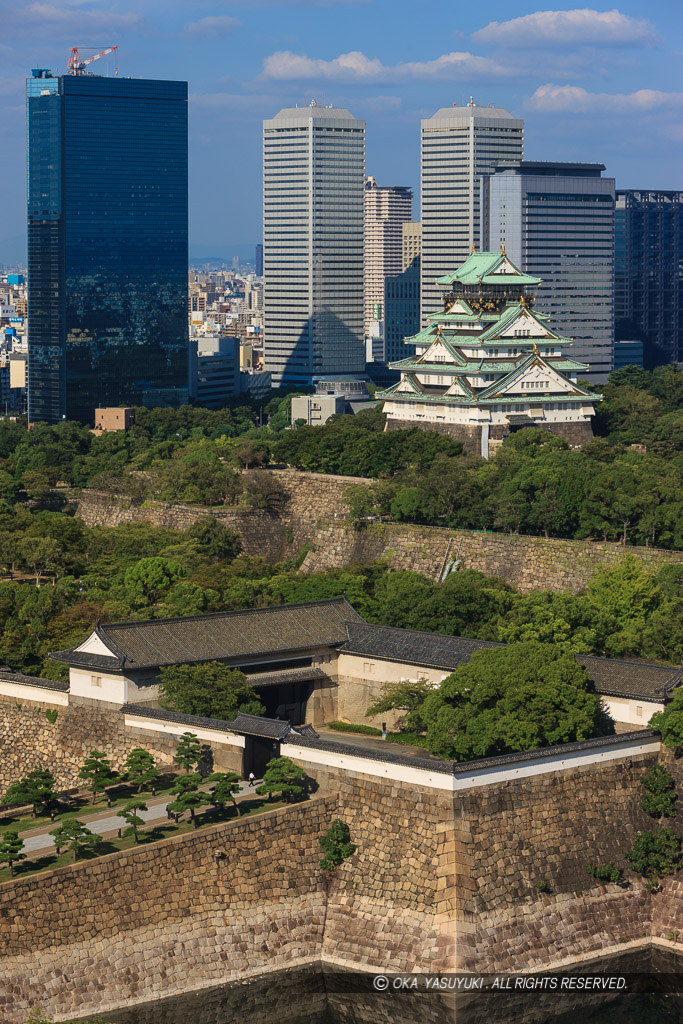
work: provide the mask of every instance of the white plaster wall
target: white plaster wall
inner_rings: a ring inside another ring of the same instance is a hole
[[[0,694],[33,702],[62,706],[68,706],[68,692],[54,691],[35,686],[15,683],[8,680],[0,680]]]
[[[561,753],[546,758],[540,757],[527,761],[511,762],[502,767],[475,769],[470,773],[458,776],[432,771],[428,769],[376,761],[367,758],[300,746],[293,742],[285,741],[282,745],[282,754],[296,760],[350,771],[376,778],[384,778],[426,788],[456,792],[500,783],[513,778],[522,778],[545,774],[632,757],[644,753],[657,753],[660,749],[660,741],[655,739],[642,742],[635,740],[628,740],[603,750]]]
[[[633,699],[610,697],[601,698],[609,713],[615,722],[646,728],[652,715],[656,712],[664,710],[664,704]]]
[[[72,695],[93,700],[122,705],[128,702],[129,681],[125,676],[109,674],[101,671],[70,667],[70,691]],[[93,679],[101,679],[101,686],[93,685]]]
[[[185,731],[191,731],[201,740],[211,743],[245,748],[245,737],[236,734],[178,723],[128,714],[124,714],[124,722],[126,726],[153,733],[160,733],[179,738]]]

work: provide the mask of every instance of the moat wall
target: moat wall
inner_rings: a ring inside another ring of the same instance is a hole
[[[653,897],[631,871],[625,871],[628,887],[595,885],[586,873],[586,863],[615,860],[620,868],[637,830],[653,825],[640,809],[640,776],[658,754],[623,751],[605,762],[598,750],[591,764],[523,775],[522,760],[503,766],[504,778],[449,789],[444,775],[420,782],[388,778],[386,762],[365,763],[363,770],[344,752],[324,766],[308,751],[286,743],[282,751],[302,764],[320,787],[312,800],[253,819],[238,820],[138,849],[0,885],[0,946],[5,988],[0,1000],[0,1016],[10,1024],[21,1024],[31,1006],[41,1005],[58,1020],[282,968],[320,962],[358,970],[416,971],[519,971],[585,961],[654,943],[673,948],[666,935],[680,925],[681,881],[670,881]],[[320,872],[317,838],[336,816],[347,822],[359,851],[329,879]],[[680,765],[664,753],[679,778]],[[546,882],[549,892],[539,892],[537,882]]]
[[[241,536],[245,552],[272,562],[296,556],[305,545],[311,545],[301,570],[310,573],[383,559],[390,568],[414,570],[432,579],[438,578],[447,559],[459,557],[462,569],[476,569],[490,576],[498,576],[525,593],[535,589],[576,592],[586,586],[598,567],[612,565],[623,558],[626,550],[651,567],[683,562],[683,552],[641,547],[627,547],[611,542],[574,541],[391,523],[352,524],[345,521],[349,510],[344,495],[350,485],[370,485],[372,480],[281,470],[268,470],[281,484],[285,500],[278,514],[235,508],[216,508],[151,501],[135,506],[129,500],[91,491],[83,491],[76,512],[89,525],[114,526],[122,522],[145,522],[173,529],[187,529],[200,515],[213,515]]]

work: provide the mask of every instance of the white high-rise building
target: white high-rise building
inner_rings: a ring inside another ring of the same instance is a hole
[[[506,161],[520,161],[523,157],[523,120],[515,119],[503,108],[476,106],[472,98],[467,106],[441,108],[432,117],[421,122],[421,312],[423,323],[428,314],[438,311],[442,304],[435,279],[462,265],[480,240],[480,177]]]
[[[310,383],[313,377],[364,372],[365,362],[363,321],[365,124],[343,108],[317,107],[314,100],[312,106],[282,109],[273,119],[264,120],[264,233],[263,238],[265,367],[272,372],[274,386],[283,383]]]
[[[386,279],[402,272],[402,224],[411,220],[412,212],[412,189],[402,186],[380,186],[373,176],[365,179],[365,306],[364,327],[367,335],[371,321],[383,320],[384,285]]]

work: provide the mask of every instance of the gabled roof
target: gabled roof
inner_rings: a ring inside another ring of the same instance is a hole
[[[481,284],[494,285],[516,284],[523,285],[538,285],[541,280],[519,270],[504,252],[473,252],[459,269],[436,280],[437,285],[449,285],[453,284],[468,285],[477,285]]]
[[[600,396],[586,390],[573,381],[566,378],[541,356],[531,353],[516,366],[511,372],[495,381],[477,395],[479,400],[508,398],[504,393],[504,389],[517,380],[524,377],[527,371],[535,365],[542,366],[556,376],[560,376],[571,389],[566,395],[574,395],[592,399],[599,400]],[[530,394],[524,397],[528,402],[535,397],[548,401],[548,396],[536,396]]]
[[[338,645],[347,639],[345,621],[364,621],[344,597],[329,600],[213,614],[102,625],[80,647],[86,646],[95,634],[110,654],[105,655],[97,651],[76,648],[49,654],[55,660],[89,667],[106,668],[112,671],[131,671],[168,665],[243,658],[255,655]]]
[[[505,307],[499,318],[492,324],[484,330],[480,337],[481,341],[488,341],[499,338],[500,334],[511,326],[521,317],[528,318],[537,323],[544,333],[545,338],[562,342],[570,345],[570,339],[562,337],[552,330],[547,324],[542,322],[532,309],[520,303]],[[517,343],[525,341],[530,344],[534,341],[544,340],[542,336],[532,338],[518,338],[500,339]]]

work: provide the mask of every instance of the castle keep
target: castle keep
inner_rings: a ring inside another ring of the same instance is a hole
[[[592,437],[591,418],[600,396],[579,385],[578,374],[589,367],[564,355],[563,348],[572,343],[551,329],[547,315],[534,313],[535,289],[542,281],[519,270],[502,249],[501,253],[474,252],[457,271],[437,279],[436,284],[446,289],[443,311],[428,315],[426,327],[405,342],[415,346],[415,354],[390,365],[401,372],[400,382],[377,396],[385,400],[388,430],[416,426],[445,433],[463,442],[467,450],[485,457],[514,430],[533,425],[563,436],[577,446]]]

